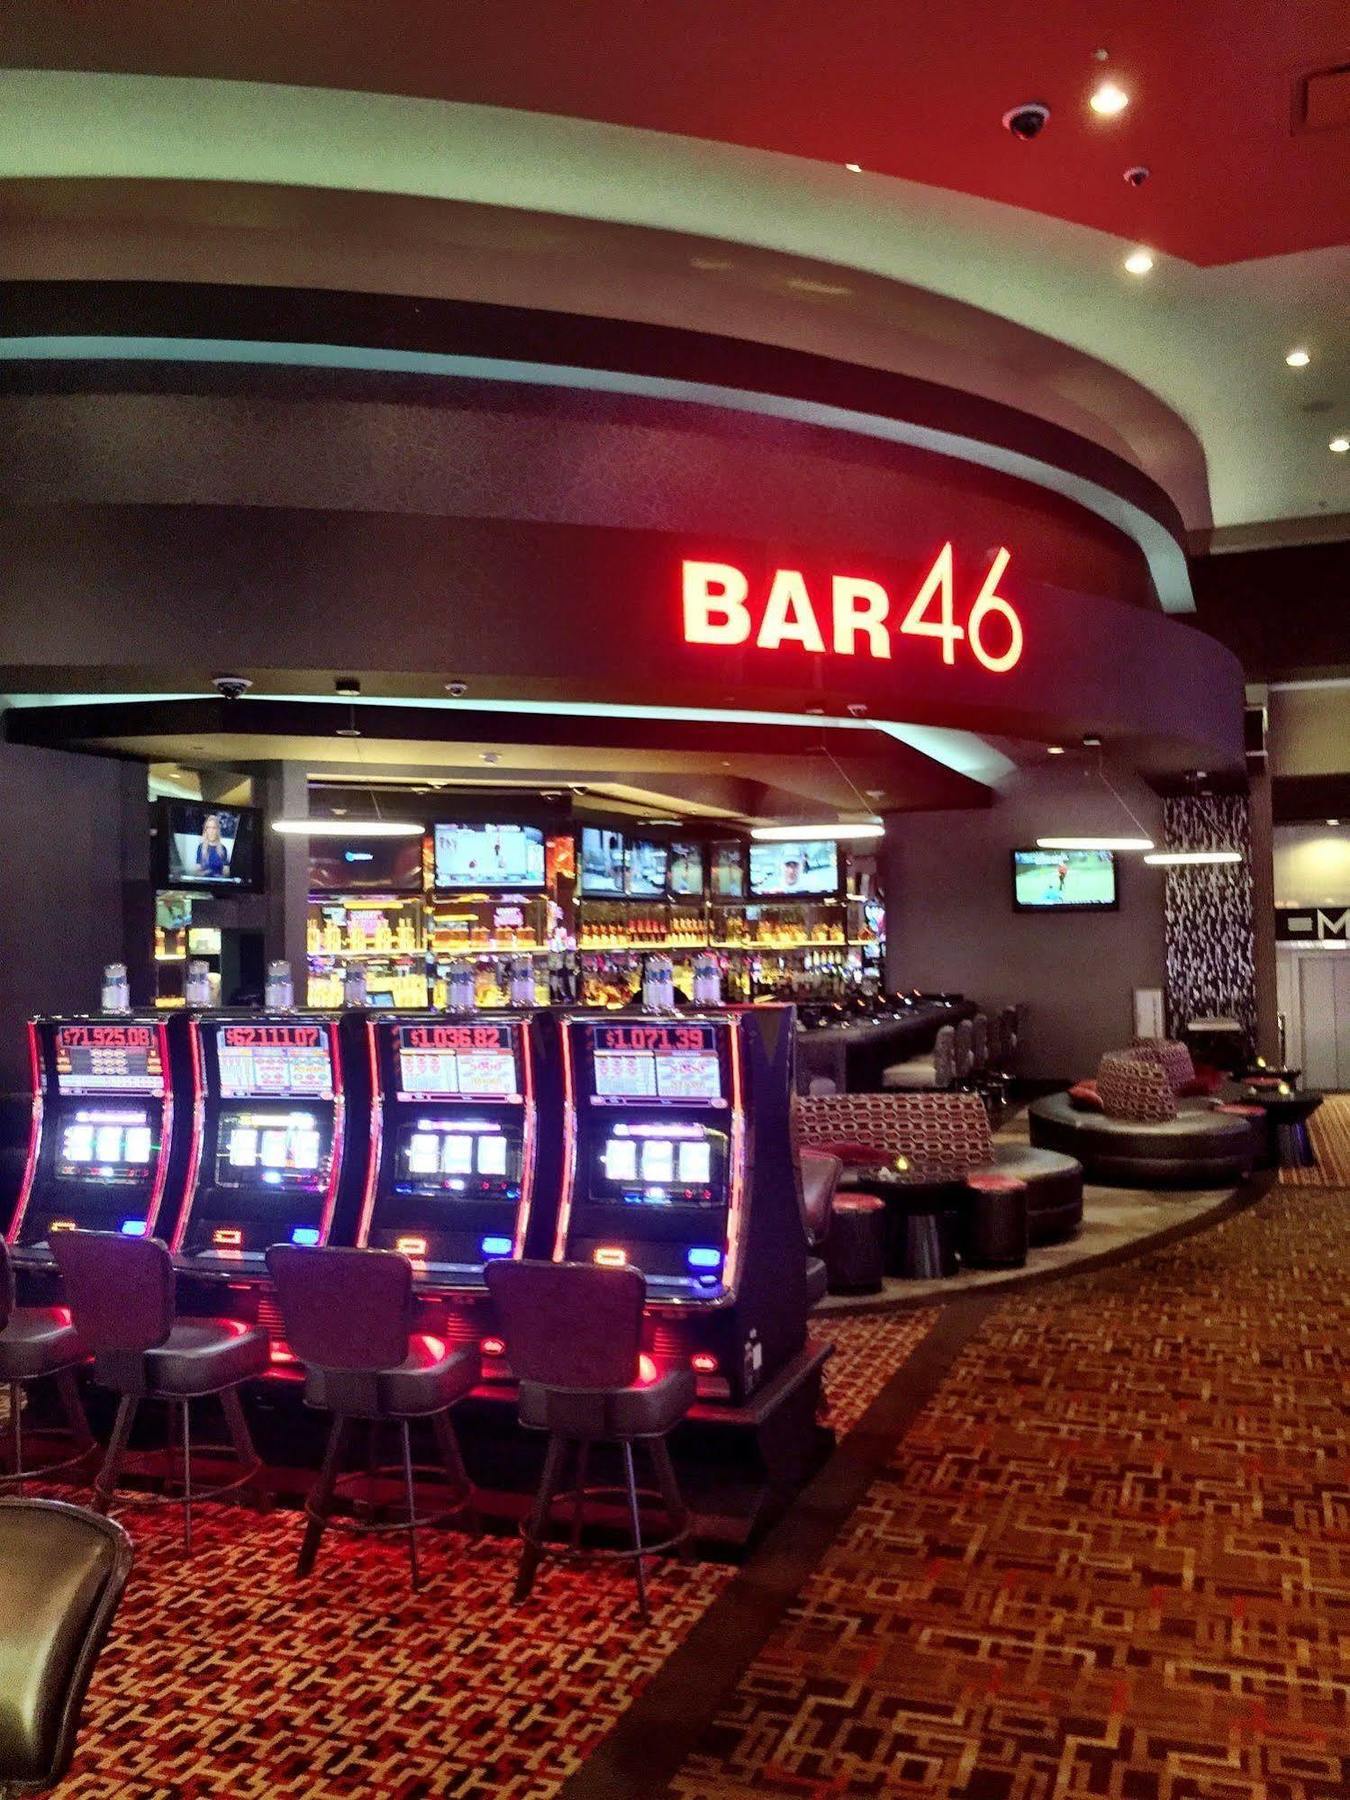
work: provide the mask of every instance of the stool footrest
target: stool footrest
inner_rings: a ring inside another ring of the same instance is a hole
[[[519,1533],[524,1541],[551,1556],[569,1560],[632,1560],[636,1557],[661,1554],[677,1549],[690,1539],[692,1525],[687,1517],[682,1525],[676,1526],[664,1496],[654,1488],[636,1488],[637,1500],[653,1503],[665,1513],[668,1523],[675,1527],[665,1538],[620,1546],[585,1546],[559,1543],[545,1535],[550,1525],[559,1522],[571,1530],[576,1522],[578,1494],[575,1489],[557,1494],[552,1503],[541,1535],[532,1534],[528,1518],[520,1523]],[[582,1513],[587,1503],[611,1499],[626,1507],[629,1498],[627,1488],[621,1485],[597,1485],[581,1489]],[[563,1516],[561,1522],[556,1519],[561,1509]]]

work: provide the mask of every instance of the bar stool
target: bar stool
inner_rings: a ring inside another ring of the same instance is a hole
[[[13,1268],[7,1245],[0,1239],[0,1384],[8,1389],[11,1460],[10,1471],[0,1476],[0,1487],[16,1485],[35,1475],[45,1477],[71,1468],[89,1457],[95,1447],[76,1381],[75,1370],[88,1360],[88,1353],[71,1324],[69,1312],[64,1307],[20,1307],[15,1304]],[[53,1379],[66,1417],[69,1437],[76,1447],[71,1455],[25,1469],[22,1415],[26,1386],[44,1379]]]
[[[643,1557],[687,1545],[691,1521],[670,1460],[666,1436],[685,1416],[696,1398],[693,1372],[685,1367],[644,1378],[640,1353],[645,1280],[633,1267],[607,1268],[590,1264],[500,1260],[489,1263],[485,1277],[503,1329],[510,1364],[520,1381],[519,1414],[522,1426],[549,1433],[542,1477],[530,1515],[522,1527],[523,1546],[513,1598],[518,1603],[529,1595],[543,1554],[581,1555],[586,1502],[622,1493],[626,1499],[633,1546],[607,1553],[634,1564],[640,1618],[650,1623]],[[633,1449],[637,1441],[645,1445],[657,1480],[668,1523],[667,1537],[658,1542],[643,1542]],[[625,1480],[623,1489],[586,1486],[590,1452],[595,1444],[616,1444],[621,1451]],[[568,1549],[552,1546],[545,1539],[570,1452],[576,1454]]]
[[[93,1508],[102,1513],[110,1509],[140,1403],[147,1399],[165,1402],[181,1433],[184,1548],[192,1554],[192,1504],[250,1485],[262,1503],[256,1480],[261,1468],[239,1400],[238,1386],[265,1373],[270,1361],[267,1332],[227,1318],[176,1318],[174,1270],[167,1247],[160,1240],[125,1237],[118,1233],[73,1230],[52,1235],[51,1243],[77,1334],[94,1356],[94,1381],[120,1395],[111,1439],[93,1489]],[[193,1490],[190,1402],[212,1396],[220,1399],[239,1476],[208,1490]],[[175,1478],[165,1473],[166,1489]]]
[[[834,1196],[832,1204],[830,1231],[824,1247],[829,1292],[835,1294],[863,1294],[880,1292],[883,1286],[887,1229],[886,1204],[879,1196],[864,1192],[848,1192]]]
[[[306,1367],[305,1403],[334,1415],[319,1478],[306,1504],[307,1525],[295,1568],[298,1579],[311,1574],[324,1532],[330,1523],[361,1531],[406,1532],[412,1589],[420,1587],[417,1529],[433,1521],[417,1516],[410,1423],[426,1418],[434,1431],[453,1499],[437,1518],[468,1514],[475,1529],[474,1492],[450,1417],[450,1409],[476,1385],[480,1361],[468,1348],[450,1352],[440,1339],[413,1333],[413,1269],[408,1257],[388,1250],[297,1246],[281,1243],[268,1249],[267,1262],[277,1293],[289,1347]],[[341,1458],[351,1422],[365,1421],[371,1437],[370,1465],[362,1474],[373,1482],[390,1471],[375,1464],[375,1446],[380,1425],[394,1421],[400,1429],[404,1516],[391,1522],[338,1518],[332,1506],[342,1487]]]

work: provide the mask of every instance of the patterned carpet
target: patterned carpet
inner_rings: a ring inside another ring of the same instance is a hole
[[[679,1800],[849,1800],[860,1795],[958,1800],[1343,1800],[1350,1791],[1350,1459],[1346,1393],[1350,1196],[1276,1188],[1257,1208],[1145,1260],[1009,1298],[991,1315],[897,1449],[890,1465],[727,1701],[672,1788]]]
[[[1279,1179],[1282,1185],[1308,1187],[1350,1187],[1350,1094],[1329,1094],[1310,1120],[1309,1129],[1317,1162],[1315,1167],[1281,1169]]]
[[[634,1628],[631,1577],[609,1566],[544,1564],[532,1602],[518,1609],[507,1604],[516,1557],[513,1542],[434,1534],[427,1539],[425,1587],[410,1594],[402,1544],[330,1535],[313,1581],[298,1586],[290,1576],[301,1526],[296,1513],[256,1514],[203,1506],[197,1553],[189,1564],[180,1553],[176,1512],[127,1511],[123,1519],[137,1541],[137,1562],[119,1620],[91,1690],[79,1752],[58,1800],[413,1800],[442,1795],[470,1800],[545,1800],[576,1769],[735,1574],[723,1564],[654,1564],[654,1629]],[[835,1319],[822,1331],[837,1345],[827,1378],[832,1421],[846,1432],[932,1324],[930,1312],[887,1320]]]

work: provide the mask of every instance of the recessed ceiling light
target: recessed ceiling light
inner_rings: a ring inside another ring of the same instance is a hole
[[[1056,756],[1065,754],[1064,747],[1059,745],[1050,745],[1046,747],[1047,754]]]
[[[862,172],[862,166],[854,162],[845,163],[846,170],[854,173]]]
[[[1289,367],[1300,368],[1307,366],[1311,359],[1309,351],[1305,348],[1300,347],[1291,350],[1286,356],[1285,361]]]
[[[1144,276],[1154,268],[1154,258],[1148,250],[1141,248],[1130,253],[1125,259],[1123,265],[1127,272],[1137,276]]]
[[[1329,447],[1332,452],[1339,454],[1343,454],[1350,450],[1350,437],[1340,435],[1330,440]]]
[[[1129,105],[1129,95],[1116,83],[1108,80],[1101,83],[1091,95],[1089,104],[1094,112],[1101,116],[1108,117],[1118,115]]]

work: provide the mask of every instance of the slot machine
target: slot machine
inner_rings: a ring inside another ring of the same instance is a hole
[[[205,1013],[187,1020],[198,1124],[173,1251],[186,1273],[231,1279],[266,1279],[265,1252],[276,1241],[319,1246],[354,1225],[368,1153],[370,1085],[363,1015],[310,1013],[229,1015]]]
[[[639,1267],[647,1281],[648,1347],[659,1367],[678,1361],[694,1369],[701,1397],[742,1402],[804,1347],[806,1335],[805,1255],[789,1129],[794,1009],[774,1006],[669,1019],[636,1014],[570,1018],[563,1026],[568,1137],[553,1259]]]
[[[192,1117],[190,1077],[182,1040],[182,1020],[153,1015],[37,1017],[28,1026],[33,1095],[28,1153],[9,1241],[20,1266],[51,1265],[50,1236],[61,1229],[98,1229],[138,1236],[164,1235],[171,1230],[190,1142]]]
[[[549,1015],[516,1013],[459,1020],[423,1016],[379,1016],[367,1020],[375,1082],[375,1145],[356,1243],[401,1251],[413,1260],[418,1291],[447,1302],[446,1335],[486,1344],[484,1374],[505,1372],[492,1362],[493,1325],[483,1272],[487,1261],[502,1257],[549,1254],[556,1208],[562,1128],[556,1031]]]

